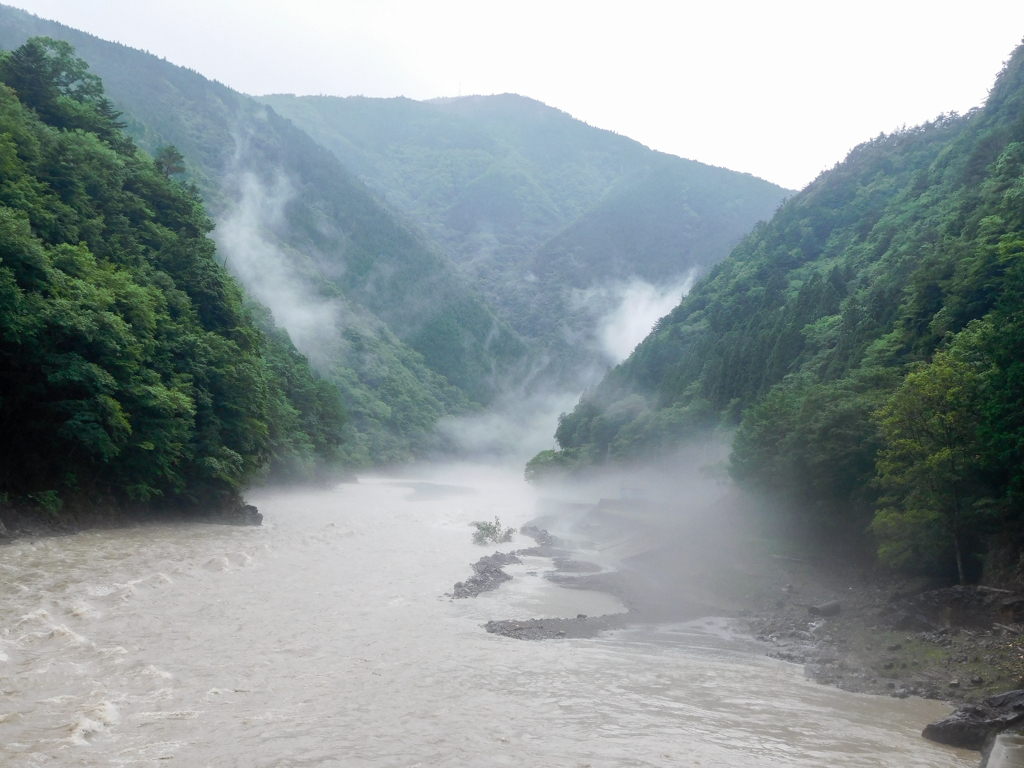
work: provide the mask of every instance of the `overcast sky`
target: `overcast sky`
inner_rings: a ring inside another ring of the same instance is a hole
[[[815,2],[621,2],[365,0],[7,0],[11,4],[111,40],[144,49],[250,94],[274,93],[429,97],[513,92],[539,99],[592,124],[629,136],[659,150],[751,173],[792,188],[802,187],[859,142],[902,125],[914,125],[945,111],[964,111],[981,104],[1000,66],[1024,35],[1024,0]]]

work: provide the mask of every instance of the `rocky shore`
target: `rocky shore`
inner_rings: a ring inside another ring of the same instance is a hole
[[[525,535],[533,538],[537,546],[513,551],[509,553],[496,552],[492,555],[482,557],[470,566],[474,574],[464,582],[457,582],[453,587],[453,591],[444,595],[453,599],[464,599],[478,596],[482,592],[493,590],[512,578],[502,570],[505,565],[522,563],[521,556],[547,557],[552,559],[555,566],[555,572],[547,574],[547,578],[556,578],[561,573],[577,574],[601,571],[601,567],[592,563],[573,560],[571,550],[565,549],[566,543],[555,538],[546,531],[533,526],[526,526],[520,531]]]
[[[452,599],[466,599],[497,588],[512,578],[501,569],[504,565],[522,563],[521,556],[550,557],[555,568],[544,574],[545,578],[567,588],[600,591],[615,595],[628,607],[626,613],[597,616],[578,615],[574,618],[514,620],[491,620],[483,626],[487,632],[521,640],[536,640],[592,637],[602,632],[635,623],[693,617],[692,612],[669,617],[662,611],[652,611],[649,586],[628,572],[602,572],[602,568],[594,563],[580,559],[571,542],[561,540],[540,527],[527,525],[519,532],[535,540],[537,546],[482,557],[471,565],[474,575],[462,582],[457,582],[446,596]]]
[[[582,638],[637,623],[684,620],[703,615],[725,615],[742,622],[772,657],[802,666],[806,677],[844,690],[903,698],[914,696],[948,701],[963,707],[945,720],[926,726],[923,736],[944,744],[982,751],[987,761],[998,734],[1024,728],[1024,671],[1024,591],[981,586],[937,586],[922,580],[900,580],[857,566],[769,555],[751,566],[745,588],[727,588],[717,593],[717,600],[678,599],[678,594],[665,596],[663,584],[639,567],[609,572],[581,557],[569,541],[562,541],[537,526],[525,526],[521,532],[535,539],[538,546],[485,557],[473,565],[474,576],[454,586],[452,597],[471,597],[511,579],[500,568],[526,554],[551,558],[555,568],[544,576],[567,587],[598,590],[615,594],[628,606],[628,614],[557,619],[493,620],[483,626],[487,632],[521,640]]]
[[[1014,594],[982,587],[954,587],[927,591],[904,597],[885,584],[848,589],[842,600],[832,598],[841,610],[829,618],[811,613],[819,601],[817,595],[807,595],[797,586],[782,587],[774,605],[751,610],[748,620],[752,635],[769,645],[769,656],[805,665],[805,673],[812,679],[848,690],[901,697],[913,695],[959,703],[974,703],[1017,686],[1024,677],[1024,630],[1005,604],[1018,599]]]
[[[875,572],[813,562],[789,560],[763,576],[763,585],[744,614],[752,635],[768,645],[769,655],[804,665],[810,678],[848,690],[894,696],[916,695],[963,704],[976,704],[989,697],[1019,687],[1024,677],[1024,592],[986,586],[936,586],[924,580],[900,580]],[[834,602],[839,606],[834,616],[816,615],[818,605]]]
[[[1018,765],[1001,756],[1017,749],[1005,737],[1024,729],[1024,607],[1024,592],[980,585],[933,588],[924,581],[899,581],[868,571],[851,580],[846,569],[793,561],[777,570],[745,617],[752,634],[766,645],[770,656],[802,665],[808,678],[849,691],[899,697],[917,696],[948,701],[960,707],[949,717],[924,727],[922,736],[943,744],[982,752],[984,766]],[[821,617],[815,609],[827,601],[840,606],[834,616]]]

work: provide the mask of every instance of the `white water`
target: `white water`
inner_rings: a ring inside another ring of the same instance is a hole
[[[534,516],[532,492],[512,475],[455,468],[437,471],[431,480],[473,487],[475,492],[449,495],[376,478],[330,491],[254,494],[266,521],[261,529],[192,525],[103,532],[0,546],[0,765],[244,767],[331,766],[975,766],[978,755],[943,748],[920,739],[920,727],[950,710],[937,702],[853,695],[805,681],[799,667],[766,658],[720,621],[624,630],[594,639],[527,642],[486,634],[479,626],[488,619],[616,611],[622,607],[610,596],[563,589],[529,572],[546,566],[539,558],[510,569],[516,580],[480,598],[453,602],[442,597],[483,552],[470,543],[469,521],[498,516],[515,526]],[[507,549],[533,544],[521,539]]]

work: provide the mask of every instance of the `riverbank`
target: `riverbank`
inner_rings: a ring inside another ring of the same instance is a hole
[[[605,500],[585,511],[547,504],[548,513],[521,531],[535,538],[541,549],[525,550],[553,558],[555,569],[546,576],[564,587],[609,592],[628,607],[630,613],[580,622],[566,620],[572,629],[547,621],[550,632],[527,631],[527,622],[512,622],[523,629],[508,633],[508,622],[491,622],[487,630],[518,637],[583,636],[630,623],[683,621],[713,614],[740,620],[772,657],[802,665],[808,678],[854,692],[900,697],[915,696],[967,705],[1024,685],[1024,591],[980,586],[937,588],[926,580],[904,580],[862,564],[776,554],[774,547],[744,543],[725,517],[719,530],[705,526],[679,533],[677,519],[672,526],[658,526],[656,515],[638,505]],[[593,553],[625,554],[614,571],[594,565],[577,548],[583,543]],[[581,538],[560,540],[538,526],[549,523]],[[830,603],[833,610],[817,611],[817,607]]]
[[[0,503],[0,544],[13,542],[25,538],[65,536],[93,530],[112,530],[159,524],[189,522],[250,526],[262,524],[262,515],[255,506],[247,504],[240,497],[230,503],[205,507],[180,507],[155,509],[147,506],[123,507],[111,505],[87,505],[50,510],[37,506],[24,506]]]
[[[712,615],[730,617],[763,646],[766,655],[801,666],[807,679],[847,691],[897,698],[919,697],[971,707],[1024,684],[1024,592],[987,586],[941,587],[923,580],[900,579],[876,569],[847,562],[776,554],[771,547],[738,545],[738,537],[709,534],[707,527],[681,535],[651,523],[654,517],[623,513],[636,506],[605,501],[585,511],[570,508],[568,520],[549,513],[521,529],[539,545],[500,556],[513,563],[519,555],[530,554],[551,558],[554,567],[544,577],[566,588],[602,591],[618,597],[629,611],[621,614],[523,620],[492,619],[483,626],[486,632],[520,640],[584,638],[631,625],[679,622]],[[485,572],[488,590],[505,582],[496,553],[473,566],[478,573]],[[991,736],[974,745],[954,734],[948,744],[975,749],[991,749]],[[627,553],[617,568],[609,569],[600,553]],[[538,526],[543,521],[569,533],[563,540]],[[719,554],[717,563],[699,553],[709,551]],[[636,523],[637,529],[624,538],[622,530]]]
[[[911,696],[946,701],[959,707],[951,716],[923,726],[924,737],[951,746],[979,751],[986,768],[1014,767],[1024,754],[1020,736],[1024,713],[1024,627],[1021,623],[1024,594],[1016,590],[976,585],[931,589],[922,581],[903,581],[875,572],[863,572],[852,580],[848,573],[823,563],[791,561],[775,571],[746,620],[753,636],[768,646],[770,656],[803,665],[806,678],[848,691],[903,698]],[[838,615],[824,617],[811,615],[812,608],[837,603]]]
[[[902,581],[871,573],[843,574],[820,564],[791,562],[771,575],[746,618],[752,634],[769,647],[769,655],[803,665],[808,678],[850,691],[902,697],[914,695],[969,705],[1005,691],[1020,688],[1024,679],[1024,627],[1019,622],[1019,608],[1024,606],[1024,595],[1008,590],[979,586],[927,589],[928,584]],[[839,603],[839,614],[829,617],[811,615],[811,608],[832,601]]]

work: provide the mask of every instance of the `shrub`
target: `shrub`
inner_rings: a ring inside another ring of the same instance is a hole
[[[516,529],[511,527],[503,529],[499,518],[496,516],[493,522],[477,521],[471,524],[477,528],[473,535],[473,542],[479,545],[485,545],[489,543],[503,543],[511,541],[513,535],[516,533]]]

